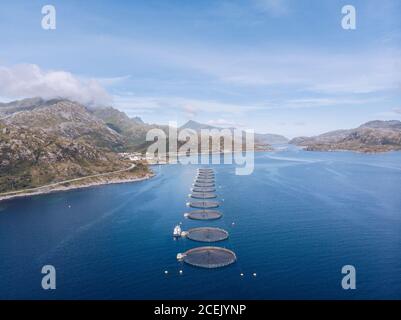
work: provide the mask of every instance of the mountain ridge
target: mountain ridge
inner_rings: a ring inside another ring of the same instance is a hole
[[[289,139],[281,135],[268,133],[255,133],[255,142],[262,144],[270,144],[268,145],[277,144],[286,144],[289,140]],[[225,128],[201,123],[193,120],[190,120],[180,127],[180,129],[189,129],[197,131],[197,132],[203,129],[207,130],[211,130],[215,129],[220,130],[227,129],[232,132],[237,128],[231,127]],[[239,130],[243,133],[245,131]]]
[[[72,101],[61,99],[48,100],[28,99],[0,105],[0,112],[7,115],[0,119],[0,193],[42,186],[50,183],[110,172],[114,172],[132,165],[119,157],[118,152],[125,149],[124,137],[110,128],[101,120],[92,115],[86,107]],[[147,167],[139,166],[137,168],[118,174],[119,179],[133,179],[150,173]],[[117,178],[112,176],[103,179],[109,181]]]
[[[304,147],[306,150],[313,151],[332,151],[343,150],[365,152],[380,152],[401,150],[401,121],[395,120],[389,120],[385,121],[381,120],[374,120],[365,123],[356,128],[331,131],[317,136],[309,137],[297,137],[291,140],[289,143]]]

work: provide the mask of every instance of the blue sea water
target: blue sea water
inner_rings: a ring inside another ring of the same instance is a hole
[[[308,152],[292,149],[277,152],[256,154],[254,174],[247,176],[236,176],[234,165],[211,165],[216,171],[217,193],[222,204],[223,219],[211,223],[187,220],[183,217],[190,188],[198,165],[168,165],[153,168],[158,175],[144,182],[104,186],[0,202],[0,299],[9,299],[283,299],[401,299],[401,153],[372,154]],[[238,262],[226,268],[206,270],[179,263],[176,259],[176,254],[201,244],[186,239],[172,240],[172,228],[182,220],[184,229],[204,225],[221,227],[230,232],[230,239],[217,244],[231,249],[237,254]],[[46,291],[41,288],[41,268],[49,263],[57,269],[57,289]],[[341,267],[350,264],[356,267],[357,290],[343,290],[341,286]]]

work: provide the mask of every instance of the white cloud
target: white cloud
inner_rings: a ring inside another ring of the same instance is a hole
[[[172,43],[161,41],[156,43],[149,40],[137,40],[133,46],[132,39],[120,38],[116,39],[106,38],[104,47],[112,47],[123,46],[126,53],[133,57],[133,64],[143,64],[147,61],[152,61],[146,67],[173,70],[177,70],[181,73],[187,72],[209,82],[201,85],[208,85],[212,83],[214,87],[236,85],[244,88],[261,89],[280,89],[292,94],[303,92],[322,94],[362,94],[398,89],[401,85],[401,53],[400,49],[384,47],[358,50],[346,47],[331,51],[316,47],[300,48],[296,46],[276,46],[265,44],[253,47],[233,46],[216,46],[212,48],[204,47],[195,43]]]
[[[401,108],[393,108],[393,110],[392,111],[397,114],[401,114]]]
[[[103,105],[108,104],[113,100],[99,82],[93,79],[86,80],[80,79],[68,72],[62,71],[45,71],[35,64],[22,64],[11,67],[0,66],[0,95],[5,97],[18,99],[28,97],[41,97],[45,99],[60,98],[65,98],[88,105]]]
[[[256,87],[265,88],[281,86],[281,88],[292,87],[300,91],[329,94],[344,94],[367,93],[398,89],[401,82],[401,54],[397,52],[363,52],[344,54],[340,55],[336,54],[313,52],[286,53],[276,54],[270,51],[265,54],[247,52],[237,53],[235,57],[221,56],[217,53],[213,56],[196,58],[192,62],[192,66],[205,73],[211,74],[223,82],[240,85],[246,87]]]
[[[133,54],[145,55],[159,64],[192,72],[197,72],[204,76],[208,76],[219,84],[236,85],[248,88],[275,88],[288,89],[288,87],[301,91],[320,94],[363,94],[398,89],[401,84],[401,50],[385,48],[355,51],[351,50],[343,50],[343,53],[327,51],[315,48],[301,49],[295,47],[275,48],[270,46],[250,48],[239,47],[208,49],[197,46],[184,46],[177,44],[173,46],[165,43],[152,44],[146,43],[136,43],[136,47],[131,49]]]
[[[254,3],[257,8],[272,15],[279,16],[284,15],[288,13],[288,8],[287,4],[285,0],[253,0]]]
[[[99,82],[100,85],[105,86],[112,86],[120,84],[130,79],[132,77],[129,75],[125,75],[127,76],[123,76],[104,78],[96,78],[96,81]]]
[[[269,105],[271,109],[280,108],[293,109],[316,108],[320,107],[343,106],[348,106],[363,105],[371,103],[376,101],[380,101],[380,98],[356,98],[354,97],[340,98],[336,96],[330,96],[323,98],[314,98],[314,97],[298,99],[284,99],[279,102]]]
[[[253,110],[263,109],[265,106],[257,105],[249,105],[235,104],[212,100],[204,100],[178,97],[160,96],[161,97],[143,96],[139,96],[125,93],[114,97],[115,106],[131,115],[139,113],[162,112],[166,113],[180,111],[187,115],[191,115],[195,116],[201,113],[226,113],[240,115]]]
[[[242,103],[228,103],[223,101],[195,99],[179,97],[162,96],[158,97],[152,96],[140,96],[129,93],[123,93],[113,97],[115,107],[125,112],[130,116],[153,114],[175,115],[182,114],[189,119],[193,119],[197,117],[206,115],[213,119],[217,115],[223,114],[227,115],[233,119],[241,119],[255,112],[261,112],[269,110],[288,109],[303,109],[325,107],[346,106],[365,105],[376,101],[380,101],[380,98],[365,97],[367,98],[330,96],[323,98],[308,97],[306,98],[284,98],[272,100],[265,99],[252,104]],[[237,120],[229,120],[218,118],[208,124],[219,126],[228,126],[241,127]]]
[[[192,104],[185,104],[182,108],[185,113],[186,117],[190,119],[192,119],[196,117],[198,113],[199,110],[191,105]]]
[[[222,127],[227,128],[233,128],[233,127],[237,128],[244,127],[244,125],[234,121],[221,118],[219,119],[210,120],[206,123],[212,126]]]
[[[394,108],[393,110],[380,112],[373,114],[373,116],[375,119],[384,120],[395,120],[400,118],[401,116],[401,109]]]

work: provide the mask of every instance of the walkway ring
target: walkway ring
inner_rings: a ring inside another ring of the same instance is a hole
[[[196,201],[194,202],[190,202],[189,205],[190,207],[204,209],[209,209],[216,208],[220,206],[220,203],[216,201]]]
[[[194,187],[190,190],[193,192],[206,192],[206,193],[210,192],[214,192],[217,190],[213,187]]]
[[[221,218],[223,216],[221,212],[214,210],[195,210],[184,214],[184,216],[192,220],[217,220]]]
[[[198,183],[196,182],[192,185],[195,187],[200,187],[204,188],[203,187],[207,188],[211,187],[215,187],[215,184],[213,183]]]
[[[211,179],[215,179],[215,178],[214,176],[206,175],[208,176],[204,175],[199,175],[194,178],[196,179],[204,179],[206,180]]]
[[[199,247],[191,249],[180,255],[185,263],[198,267],[207,268],[215,268],[224,267],[229,265],[235,262],[237,258],[234,252],[228,249],[219,247],[213,247],[210,246],[206,247]]]
[[[191,240],[201,242],[217,242],[222,241],[228,239],[229,235],[227,231],[220,228],[210,227],[201,227],[197,228],[194,228],[187,231],[186,232],[186,237]]]
[[[194,193],[190,194],[190,197],[196,199],[212,199],[217,198],[217,195],[213,193],[197,192],[192,192]]]
[[[214,179],[198,179],[200,178],[194,180],[196,181],[193,182],[198,183],[215,183]]]

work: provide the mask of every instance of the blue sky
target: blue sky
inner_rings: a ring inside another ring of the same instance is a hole
[[[220,125],[254,129],[259,132],[273,132],[289,136],[312,135],[339,128],[349,128],[374,119],[401,119],[401,2],[396,0],[351,0],[347,1],[327,0],[217,0],[69,1],[15,1],[2,1],[0,15],[0,96],[5,100],[37,95],[46,97],[65,96],[84,102],[93,101],[98,104],[110,104],[126,112],[131,116],[141,116],[146,122],[161,123],[176,121],[180,124],[190,119]],[[57,12],[57,30],[47,32],[41,28],[41,7],[47,4],[55,5]],[[341,8],[347,4],[355,5],[357,16],[357,30],[344,30],[341,26]]]

